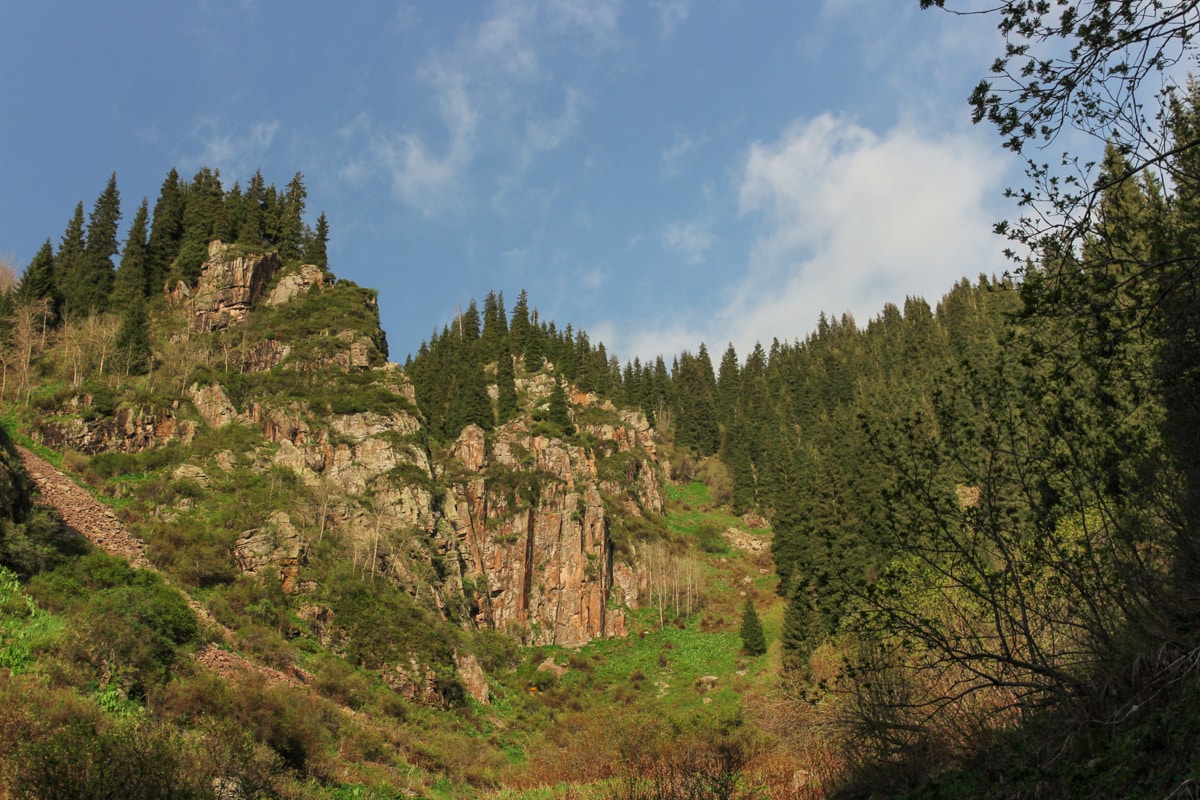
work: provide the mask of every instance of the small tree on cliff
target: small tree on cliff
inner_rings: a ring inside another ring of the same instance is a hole
[[[743,610],[740,634],[744,650],[748,655],[757,656],[764,654],[767,649],[765,634],[752,600],[747,597]]]

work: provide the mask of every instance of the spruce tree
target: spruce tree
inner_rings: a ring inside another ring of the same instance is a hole
[[[311,236],[307,238],[304,255],[304,262],[318,267],[324,272],[328,272],[328,259],[327,248],[329,237],[329,226],[325,213],[322,211],[318,218]]]
[[[571,436],[574,432],[574,427],[571,421],[568,400],[561,379],[555,378],[549,399],[548,410],[546,416],[546,421],[556,428],[562,436]]]
[[[144,198],[132,221],[119,267],[116,273],[112,296],[112,308],[123,312],[135,303],[140,303],[149,293],[148,275],[149,267],[149,254],[147,238],[148,205]]]
[[[244,223],[247,212],[247,205],[245,196],[242,191],[239,182],[235,181],[232,188],[225,194],[226,221],[227,225],[224,231],[218,232],[216,238],[229,243],[240,241],[240,231]]]
[[[218,173],[204,166],[186,188],[183,221],[183,232],[176,264],[177,276],[191,284],[195,283],[208,256],[208,244],[216,238],[216,232],[225,225],[224,195]]]
[[[716,411],[718,422],[722,425],[728,427],[732,422],[740,391],[740,379],[738,358],[733,344],[729,343],[722,357],[717,374],[716,391]]]
[[[516,356],[524,356],[529,337],[530,320],[527,293],[523,288],[512,310],[509,330],[510,352]],[[538,365],[531,365],[527,359],[525,369],[534,370]]]
[[[289,183],[282,197],[278,218],[277,239],[276,247],[280,258],[285,264],[296,263],[300,260],[305,237],[305,228],[303,217],[306,207],[307,193],[301,172],[297,172]]]
[[[536,308],[531,312],[530,323],[526,329],[522,350],[524,357],[525,370],[529,372],[539,372],[542,368],[545,355],[545,343],[548,338],[547,331],[538,323]]]
[[[48,237],[27,266],[17,287],[17,297],[20,302],[25,303],[42,299],[50,299],[52,307],[57,306],[59,298],[55,283],[55,258],[51,242]]]
[[[147,318],[143,298],[136,296],[125,309],[115,342],[115,347],[127,375],[143,375],[149,370],[151,352]]]
[[[149,255],[147,282],[151,292],[160,292],[179,251],[182,238],[185,200],[178,173],[173,167],[163,182],[152,215],[148,247]]]
[[[483,325],[480,343],[481,359],[484,364],[498,360],[507,349],[508,328],[503,305],[503,295],[498,296],[490,290],[485,299],[483,317]]]
[[[112,258],[119,252],[118,237],[118,225],[121,217],[120,202],[115,173],[113,173],[90,214],[86,235],[84,257],[85,269],[80,283],[76,288],[77,310],[86,312],[107,310],[115,274]]]
[[[751,656],[763,655],[767,650],[767,644],[764,631],[751,598],[748,597],[744,603],[740,632],[743,648],[746,653]]]
[[[62,303],[65,313],[72,314],[84,307],[84,300],[87,290],[78,288],[86,276],[83,202],[80,201],[61,239],[54,265],[54,275],[57,282],[57,292],[62,299]]]
[[[516,390],[513,357],[505,346],[497,361],[497,387],[498,391],[497,404],[497,424],[501,425],[516,417],[519,413],[518,396]]]
[[[238,244],[252,250],[258,250],[263,246],[264,230],[264,207],[266,191],[265,182],[259,169],[251,178],[243,195],[242,201],[243,207],[243,216],[237,238]]]

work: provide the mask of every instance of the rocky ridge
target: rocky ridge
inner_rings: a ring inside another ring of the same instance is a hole
[[[636,564],[617,562],[609,530],[613,514],[662,515],[663,500],[653,432],[642,414],[615,409],[567,386],[584,446],[534,433],[520,418],[487,434],[474,426],[466,428],[446,454],[430,453],[411,383],[395,364],[372,365],[371,338],[360,330],[325,327],[310,335],[340,342],[330,356],[297,357],[302,341],[268,338],[245,344],[235,359],[245,374],[274,370],[359,372],[383,393],[372,408],[341,413],[312,402],[251,395],[236,405],[221,382],[194,382],[171,408],[117,408],[112,415],[71,413],[42,428],[45,443],[86,453],[139,451],[193,438],[201,425],[216,430],[237,424],[257,430],[268,444],[250,456],[259,464],[286,467],[323,500],[321,527],[337,531],[356,563],[370,552],[370,573],[387,576],[454,622],[504,631],[531,644],[579,645],[594,638],[625,635],[624,603],[635,607],[643,583]],[[275,257],[246,255],[215,242],[196,288],[177,286],[167,293],[169,302],[188,311],[193,335],[230,335],[260,308],[274,311],[335,288],[315,266],[281,270]],[[289,592],[303,591],[299,578],[309,544],[287,519],[272,517],[268,524],[244,532],[234,547],[235,563],[248,574],[275,567]],[[520,379],[519,392],[535,405],[549,396],[556,377],[550,368]],[[418,664],[402,669],[405,686],[425,684]],[[76,412],[92,403],[90,397],[75,398]]]

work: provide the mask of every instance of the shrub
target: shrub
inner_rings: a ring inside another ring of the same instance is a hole
[[[18,751],[16,772],[13,789],[15,797],[43,800],[65,800],[83,797],[119,797],[125,800],[180,800],[202,796],[199,786],[189,785],[183,770],[182,743],[179,737],[168,729],[145,722],[118,725],[105,729],[88,720],[79,720],[60,729],[45,740],[35,741]]]
[[[77,652],[86,653],[97,665],[121,676],[127,688],[140,694],[150,686],[163,680],[174,663],[178,647],[195,639],[200,631],[197,620],[181,593],[168,586],[157,573],[134,569],[122,560],[95,551],[36,578],[28,586],[32,595],[51,609],[65,613],[74,618],[77,639],[82,643],[103,643],[103,648],[81,647]]]
[[[712,554],[724,553],[728,551],[728,547],[723,535],[722,525],[710,520],[704,520],[696,527],[694,535],[697,543],[704,552]]]

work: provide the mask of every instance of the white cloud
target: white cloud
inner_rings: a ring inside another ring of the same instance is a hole
[[[279,121],[260,121],[247,126],[226,123],[219,118],[205,117],[198,121],[193,128],[193,134],[201,143],[201,153],[193,159],[185,159],[181,164],[187,172],[205,166],[220,170],[224,179],[231,186],[233,180],[244,179],[260,167],[265,153],[271,147],[279,128]]]
[[[669,38],[686,20],[690,13],[690,4],[685,0],[657,0],[653,5],[659,17],[660,34],[663,39]]]
[[[428,54],[415,78],[435,99],[436,119],[416,121],[402,130],[388,130],[369,123],[365,132],[374,166],[390,174],[395,196],[431,217],[451,207],[461,207],[468,194],[503,197],[514,190],[539,155],[558,148],[579,128],[583,97],[577,89],[558,80],[547,64],[549,54],[561,49],[603,49],[616,41],[618,3],[577,0],[498,0],[484,19],[464,29],[452,46]],[[351,164],[341,171],[349,178],[361,176],[363,167]],[[491,188],[477,186],[480,179],[494,182]]]
[[[1000,253],[1003,243],[990,232],[999,210],[989,204],[998,196],[1004,161],[983,136],[973,132],[931,136],[903,124],[880,136],[847,120],[827,114],[791,125],[776,141],[753,143],[739,167],[735,185],[741,218],[760,226],[746,253],[743,273],[729,283],[725,301],[710,315],[686,321],[674,316],[669,327],[623,331],[619,352],[643,357],[695,348],[703,340],[715,351],[731,340],[742,357],[759,341],[802,339],[813,330],[820,312],[836,316],[849,312],[861,326],[879,313],[886,301],[901,304],[907,296],[922,295],[933,305],[959,278],[1003,272],[1007,265]],[[679,243],[687,242],[688,225],[682,224],[673,233]]]
[[[745,160],[739,190],[741,213],[759,217],[765,226],[749,255],[749,270],[722,314],[723,326],[742,347],[774,337],[802,337],[811,331],[819,313],[851,313],[861,325],[877,314],[885,302],[901,303],[907,295],[922,295],[933,304],[961,277],[1002,271],[1006,265],[1000,253],[1003,244],[990,233],[996,210],[988,205],[998,194],[1004,159],[978,135],[953,133],[932,138],[911,127],[899,126],[881,137],[841,118],[826,115],[794,124],[777,142],[753,144]]]
[[[704,261],[707,253],[716,240],[707,222],[695,220],[673,222],[664,227],[660,233],[660,239],[665,247],[677,254],[688,264],[698,264]]]
[[[674,142],[662,154],[661,159],[663,175],[667,177],[676,177],[683,173],[683,162],[700,148],[701,143],[682,133],[676,132]]]

